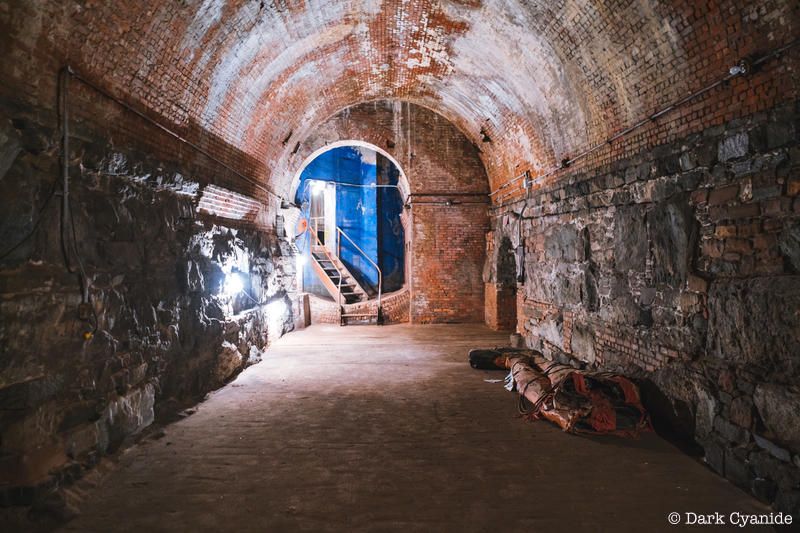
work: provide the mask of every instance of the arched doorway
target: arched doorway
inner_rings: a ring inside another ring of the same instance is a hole
[[[401,220],[405,234],[405,289],[395,293],[396,301],[386,301],[387,322],[434,323],[484,322],[484,288],[482,274],[486,256],[486,233],[488,229],[488,179],[479,149],[450,121],[425,107],[406,102],[381,100],[361,103],[341,110],[314,129],[292,150],[296,152],[287,162],[291,170],[286,178],[291,200],[295,197],[303,170],[319,155],[340,146],[366,146],[394,161],[400,170],[397,187],[405,201]],[[315,312],[313,299],[310,308],[310,322],[332,321],[328,312]]]
[[[405,283],[405,231],[401,219],[408,190],[406,178],[396,161],[377,147],[363,142],[339,142],[319,150],[307,158],[293,179],[292,198],[300,210],[300,225],[295,244],[300,254],[298,284],[302,290],[328,300],[334,300],[341,306],[367,302],[403,288]]]

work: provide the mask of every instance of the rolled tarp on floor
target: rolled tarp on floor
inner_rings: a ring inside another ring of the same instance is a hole
[[[506,348],[472,350],[469,354],[470,366],[479,369],[509,369],[508,381],[510,389],[519,392],[522,412],[532,419],[544,418],[556,424],[566,432],[591,434],[610,434],[633,437],[651,428],[649,417],[641,403],[638,386],[625,377],[614,373],[580,370],[571,366],[548,360],[539,352],[534,350]]]

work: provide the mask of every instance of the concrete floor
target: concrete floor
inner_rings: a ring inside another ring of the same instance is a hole
[[[676,531],[666,520],[669,512],[764,512],[766,508],[653,434],[636,441],[613,438],[590,438],[568,435],[546,422],[527,423],[517,416],[515,396],[485,379],[501,379],[504,373],[472,370],[466,361],[469,348],[503,345],[508,338],[476,325],[404,326],[317,326],[285,336],[270,349],[263,362],[245,371],[238,379],[203,402],[195,414],[167,428],[165,437],[135,446],[123,455],[119,465],[90,494],[80,517],[63,528],[68,531],[506,531]]]

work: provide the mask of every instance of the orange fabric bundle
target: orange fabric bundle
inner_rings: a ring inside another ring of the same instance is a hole
[[[555,423],[567,432],[595,434],[611,434],[633,437],[651,429],[649,417],[641,402],[637,386],[625,377],[613,374],[580,370],[570,366],[546,360],[541,353],[530,350],[503,351],[495,360],[496,364],[510,370],[518,392],[533,405],[528,415],[532,418],[544,418]]]

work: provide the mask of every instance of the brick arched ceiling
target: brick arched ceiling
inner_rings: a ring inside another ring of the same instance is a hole
[[[480,148],[493,189],[523,169],[541,170],[634,122],[657,107],[724,74],[738,58],[783,44],[786,36],[798,33],[798,9],[795,2],[610,0],[216,0],[31,1],[5,15],[4,27],[29,48],[30,54],[47,55],[72,64],[93,79],[188,134],[208,134],[263,163],[254,173],[281,193],[288,187],[292,172],[286,168],[292,149],[321,122],[347,106],[376,99],[402,99],[430,108],[450,120]],[[30,57],[22,56],[16,74],[23,76]]]

